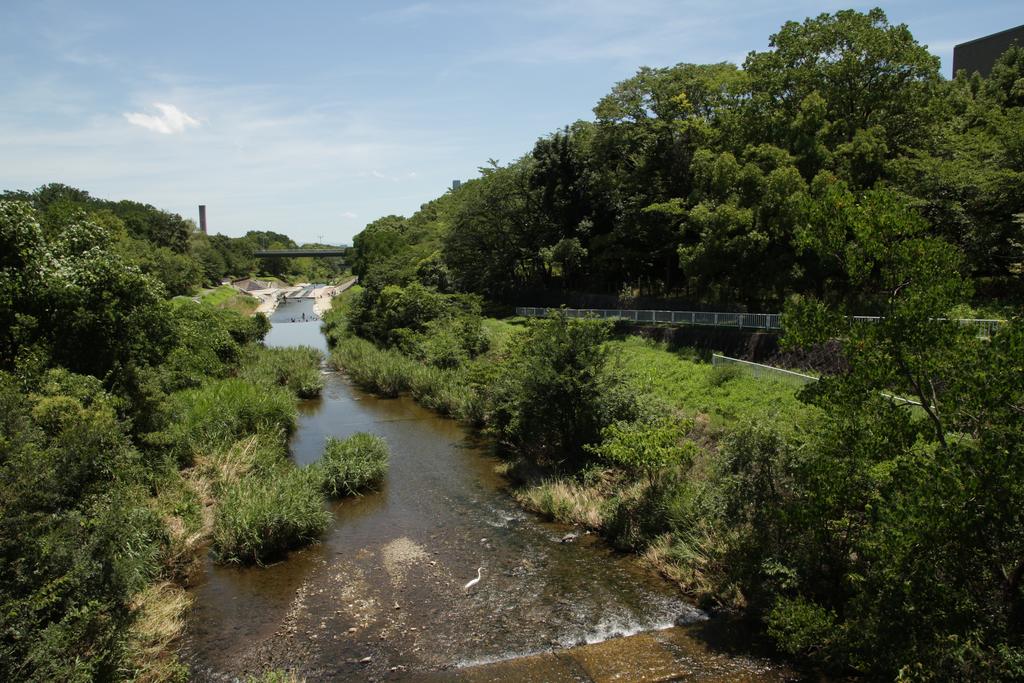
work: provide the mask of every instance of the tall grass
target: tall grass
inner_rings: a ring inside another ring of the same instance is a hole
[[[551,520],[598,530],[604,527],[607,501],[597,487],[584,485],[571,479],[550,479],[538,485],[519,490],[515,495],[518,502],[527,509],[538,513]]]
[[[382,350],[366,340],[355,337],[346,337],[338,341],[332,353],[331,360],[335,367],[343,370],[358,385],[374,393],[387,397],[395,397],[408,391],[419,404],[447,416],[477,422],[482,414],[481,400],[469,383],[466,368],[442,368],[426,365],[394,350]]]
[[[383,480],[388,468],[389,451],[385,440],[378,436],[366,433],[356,433],[345,439],[329,437],[321,460],[311,468],[316,470],[321,482],[322,489],[328,496],[337,497],[357,494],[362,491],[376,486]]]
[[[410,386],[409,379],[419,364],[415,361],[394,350],[381,350],[368,341],[354,337],[340,339],[332,353],[331,360],[335,367],[343,369],[354,382],[365,389],[386,397],[396,397]]]
[[[287,456],[287,438],[282,430],[264,431],[243,437],[227,446],[199,454],[189,473],[189,478],[207,506],[212,505],[223,496],[226,490],[244,478],[251,476],[264,477],[274,476],[282,467],[290,466]]]
[[[191,606],[193,598],[185,589],[168,581],[161,581],[151,585],[135,596],[130,607],[134,616],[128,635],[127,650],[132,666],[132,680],[138,683],[160,683],[172,681],[185,681],[188,677],[188,667],[181,662],[174,653],[173,644],[185,630],[186,615]]]
[[[297,411],[293,395],[284,388],[257,384],[238,378],[211,381],[198,388],[175,393],[169,398],[170,427],[165,431],[171,452],[182,465],[193,463],[196,454],[226,447],[241,437],[263,431],[283,430],[289,434],[295,427]]]
[[[314,469],[299,469],[286,464],[267,477],[245,477],[228,487],[218,507],[213,530],[213,552],[218,561],[237,563],[263,563],[281,556],[291,549],[317,541],[329,523],[329,514],[324,506],[320,477]]]
[[[268,348],[254,347],[246,356],[239,376],[256,384],[285,387],[296,396],[300,398],[311,398],[319,395],[323,389],[324,383],[320,370],[322,355],[318,350],[308,347]]]

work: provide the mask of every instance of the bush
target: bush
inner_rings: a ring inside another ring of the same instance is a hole
[[[344,314],[331,315],[325,328],[335,344],[344,337],[343,326],[347,325],[354,333],[386,348],[394,349],[439,368],[457,368],[487,350],[489,341],[483,329],[480,314],[481,304],[479,298],[469,295],[443,294],[417,283],[413,283],[405,287],[390,285],[380,288],[369,287],[350,298]]]
[[[217,509],[213,532],[213,552],[218,561],[247,564],[254,562],[260,564],[281,556],[289,550],[316,542],[328,525],[330,516],[325,507],[318,474],[312,468],[300,469],[285,465],[271,477],[245,477],[227,489]]]
[[[601,433],[602,441],[597,445],[586,446],[586,450],[600,457],[611,464],[617,465],[633,472],[653,473],[662,468],[687,464],[697,449],[697,445],[685,438],[691,425],[687,422],[680,422],[667,417],[654,421],[615,422],[604,428]]]
[[[435,322],[430,324],[428,334],[424,335],[418,346],[419,356],[429,365],[444,369],[457,368],[462,366],[469,360],[470,356],[459,334],[460,326],[455,321],[447,320],[439,324]]]
[[[531,323],[526,332],[511,340],[509,358],[503,362],[488,391],[488,418],[490,430],[503,442],[539,462],[581,464],[585,461],[585,445],[598,443],[602,428],[617,420],[632,420],[639,416],[640,406],[637,396],[612,363],[605,345],[612,327],[609,322],[585,319],[571,319],[556,313],[549,318]]]
[[[708,376],[708,383],[713,387],[720,387],[729,382],[745,375],[744,371],[739,365],[733,364],[726,364],[713,366]]]
[[[173,308],[176,343],[161,370],[162,388],[167,391],[196,387],[207,379],[224,377],[237,366],[241,355],[240,345],[231,333],[228,324],[229,314],[187,301]]]
[[[645,478],[621,489],[610,503],[606,521],[608,536],[618,548],[626,550],[643,550],[660,536],[668,532],[681,532],[685,535],[698,521],[700,515],[698,511],[699,485],[690,479],[687,466],[679,466],[652,472]]]
[[[0,677],[4,680],[76,680],[111,679],[126,663],[125,632],[131,621],[130,600],[157,572],[165,531],[157,515],[145,505],[145,489],[138,484],[146,475],[127,435],[127,424],[118,421],[114,407],[119,403],[103,391],[98,380],[57,370],[47,374],[38,394],[25,395],[11,376],[0,372],[0,582],[0,632],[4,633],[0,656]]]
[[[315,466],[321,479],[323,491],[333,497],[353,495],[379,484],[383,479],[387,471],[389,454],[387,445],[383,438],[367,433],[356,433],[343,440],[329,436],[322,458]]]

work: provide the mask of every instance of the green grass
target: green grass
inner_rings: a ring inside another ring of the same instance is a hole
[[[330,516],[324,505],[320,476],[313,468],[299,469],[286,462],[276,472],[264,477],[244,477],[228,488],[218,506],[213,531],[213,553],[218,561],[227,563],[262,564],[280,557],[289,550],[318,541],[329,522]]]
[[[345,371],[354,382],[366,390],[385,397],[396,397],[403,393],[409,393],[420,404],[443,415],[478,423],[482,415],[481,401],[470,385],[466,368],[444,369],[426,365],[395,350],[382,350],[366,340],[355,337],[346,337],[337,341],[330,360],[334,366]]]
[[[247,354],[239,376],[257,384],[287,388],[291,393],[300,398],[311,398],[319,395],[323,389],[324,383],[320,370],[321,352],[309,347],[271,348],[255,347]]]
[[[342,369],[358,385],[374,393],[387,397],[396,397],[409,389],[410,384],[409,379],[420,364],[396,351],[379,349],[369,341],[354,337],[348,337],[338,340],[331,356],[331,360],[335,367]]]
[[[524,324],[525,318],[498,319],[490,318],[483,318],[482,322],[482,326],[487,337],[490,343],[490,353],[501,353],[505,348],[509,341],[515,335],[523,331],[525,328]]]
[[[227,284],[215,288],[202,290],[194,297],[179,296],[174,298],[175,303],[183,303],[197,298],[201,304],[216,308],[235,311],[244,315],[250,315],[254,313],[260,302],[257,298],[242,293]]]
[[[355,495],[362,491],[378,486],[387,473],[389,452],[386,442],[381,437],[366,433],[356,433],[345,439],[329,437],[322,458],[314,467],[319,473],[323,491],[329,496],[336,497]]]
[[[293,395],[284,388],[256,384],[237,377],[209,382],[198,388],[181,391],[170,396],[169,407],[172,423],[166,433],[171,451],[182,465],[190,465],[197,454],[225,447],[241,437],[259,432],[280,429],[288,433],[295,428],[297,411]]]
[[[814,414],[816,409],[800,402],[796,397],[798,387],[791,382],[763,378],[759,379],[732,371],[724,371],[695,360],[687,354],[670,352],[665,346],[636,336],[610,342],[611,348],[621,351],[621,361],[626,371],[640,378],[650,389],[653,396],[687,416],[708,415],[711,426],[717,429],[726,429],[746,420],[765,419],[785,424],[795,424]]]

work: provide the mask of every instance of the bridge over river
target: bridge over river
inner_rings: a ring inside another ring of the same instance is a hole
[[[253,255],[260,258],[269,257],[345,257],[350,249],[343,247],[331,248],[307,248],[285,249],[268,249],[254,250]]]

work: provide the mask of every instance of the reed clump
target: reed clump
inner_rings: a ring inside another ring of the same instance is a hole
[[[348,336],[337,343],[331,357],[332,363],[347,374],[359,386],[378,395],[392,398],[407,392],[420,404],[443,415],[476,422],[480,412],[479,401],[463,367],[455,368],[441,368],[422,363],[393,349],[380,349],[367,340]]]
[[[239,377],[260,385],[285,387],[298,398],[312,398],[320,395],[324,385],[324,381],[320,369],[322,354],[316,349],[308,347],[267,348],[255,347],[250,351]]]
[[[210,381],[200,387],[175,393],[169,398],[171,423],[165,435],[171,452],[181,465],[191,465],[197,452],[210,450],[213,445],[227,447],[241,437],[264,431],[279,429],[289,433],[295,428],[297,411],[293,394],[284,387],[259,384],[239,378]]]
[[[607,499],[597,487],[577,482],[571,479],[550,479],[538,485],[522,489],[515,494],[518,502],[526,508],[542,515],[551,520],[598,530],[604,526],[607,503]]]
[[[321,481],[316,471],[310,468],[300,469],[285,464],[277,472],[265,477],[245,477],[227,488],[218,507],[213,529],[213,552],[218,561],[227,563],[262,564],[281,556],[289,550],[318,541],[329,522],[330,516],[324,505]]]
[[[378,436],[366,433],[355,433],[344,440],[329,436],[322,459],[314,466],[320,479],[323,492],[332,497],[339,497],[357,494],[365,490],[377,487],[385,477],[388,467],[389,450],[384,439]]]

